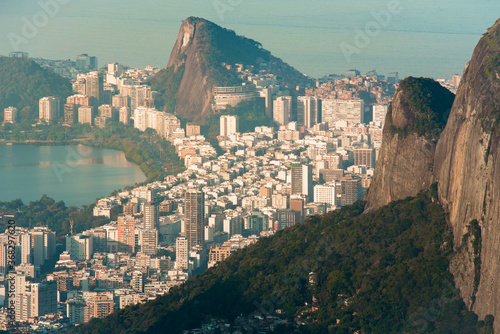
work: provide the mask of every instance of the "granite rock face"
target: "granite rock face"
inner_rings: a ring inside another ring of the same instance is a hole
[[[312,84],[311,80],[295,69],[280,59],[275,57],[257,41],[238,35],[232,30],[223,28],[212,22],[199,17],[188,17],[181,25],[166,68],[158,73],[151,81],[152,85],[163,97],[165,105],[164,110],[190,120],[200,120],[212,112],[213,88],[219,86],[239,86],[246,81],[239,77],[234,69],[228,70],[224,65],[233,67],[237,64],[248,66],[254,66],[255,69],[264,68],[279,77],[279,84],[285,87],[294,87],[301,85]]]
[[[500,81],[500,20],[498,20],[481,39],[475,49],[471,60],[466,67],[447,125],[440,138],[435,152],[435,173],[438,184],[439,199],[445,209],[449,214],[449,222],[453,230],[455,247],[459,250],[470,223],[474,219],[479,222],[481,232],[480,275],[475,282],[470,270],[474,265],[470,256],[456,255],[462,257],[465,261],[455,261],[450,268],[456,278],[457,284],[466,303],[482,318],[491,313],[496,317],[495,330],[500,330],[500,244]]]
[[[410,77],[402,81],[395,94],[386,119],[383,135],[383,139],[372,184],[365,195],[368,210],[377,208],[385,205],[392,201],[416,195],[420,191],[429,189],[430,185],[434,182],[433,167],[437,139],[443,129],[453,101],[453,94],[431,79],[417,78]]]
[[[410,93],[403,81],[396,93],[385,125],[382,145],[372,185],[365,196],[369,209],[380,207],[391,201],[414,195],[421,190],[428,189],[431,183],[437,182],[439,200],[448,215],[448,222],[453,232],[455,252],[449,268],[467,306],[483,320],[488,313],[496,317],[495,330],[500,332],[500,244],[500,18],[481,39],[475,49],[471,60],[465,68],[462,80],[448,117],[443,111],[437,118],[437,126],[422,123],[418,115],[425,103],[415,103],[415,92],[429,102],[437,101],[443,108],[446,95],[430,97],[418,87]],[[443,130],[438,120],[445,121],[446,125]]]

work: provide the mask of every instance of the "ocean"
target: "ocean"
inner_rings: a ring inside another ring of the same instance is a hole
[[[367,0],[348,2],[320,0],[307,2],[295,0],[250,1],[234,0],[213,0],[167,1],[153,0],[135,1],[109,0],[105,1],[47,0],[34,1],[0,0],[0,54],[6,55],[16,48],[29,53],[31,57],[54,59],[75,59],[78,54],[87,53],[98,57],[100,65],[115,61],[134,67],[156,66],[165,68],[182,20],[189,16],[203,17],[262,43],[264,47],[302,72],[315,78],[332,73],[340,74],[351,68],[359,69],[363,73],[376,68],[381,75],[397,70],[401,76],[451,77],[453,73],[461,73],[481,35],[499,18],[500,2],[492,0],[443,0],[439,1]],[[370,35],[361,41],[358,34]],[[35,29],[31,31],[27,28],[31,23]]]

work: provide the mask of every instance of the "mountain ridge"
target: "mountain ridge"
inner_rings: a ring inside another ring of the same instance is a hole
[[[237,63],[252,66],[259,70],[261,64],[265,63],[267,68],[271,68],[280,77],[282,85],[293,87],[306,83],[311,83],[305,76],[263,48],[259,42],[236,34],[233,30],[225,29],[205,19],[194,17],[188,17],[181,25],[177,39],[172,49],[166,69],[159,72],[151,81],[154,89],[160,91],[161,95],[157,102],[159,108],[190,120],[206,117],[211,111],[212,87],[217,86],[230,86],[239,85],[243,82],[234,72],[223,67],[222,63],[233,65]]]

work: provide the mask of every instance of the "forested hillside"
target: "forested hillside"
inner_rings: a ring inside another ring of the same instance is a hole
[[[447,270],[452,250],[452,237],[445,222],[445,214],[436,199],[436,191],[434,186],[430,192],[421,193],[416,197],[395,202],[368,214],[362,214],[365,205],[359,203],[322,216],[315,216],[303,223],[279,232],[273,237],[261,239],[257,244],[236,252],[227,260],[154,301],[121,310],[102,320],[92,320],[89,324],[73,329],[79,333],[178,333],[183,330],[196,328],[212,319],[222,319],[248,332],[252,331],[255,316],[279,316],[288,323],[275,328],[275,332],[288,333],[296,331],[306,333],[385,333],[408,332],[435,333],[491,333],[493,318],[489,315],[485,321],[479,321],[474,313],[467,311],[463,302],[454,288],[453,277]]]

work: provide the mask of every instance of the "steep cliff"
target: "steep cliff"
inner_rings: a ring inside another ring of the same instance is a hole
[[[455,246],[460,252],[451,267],[465,301],[481,318],[490,313],[500,318],[500,263],[498,256],[500,249],[500,125],[500,22],[499,19],[481,39],[475,49],[471,60],[465,70],[447,125],[440,138],[436,149],[435,160],[435,174],[439,182],[439,198],[445,209],[449,214],[449,221],[453,230]],[[480,250],[473,256],[463,236],[469,231],[470,222],[477,219],[480,238]],[[496,320],[496,331],[500,330],[500,321]]]
[[[434,179],[433,174],[433,161],[437,139],[445,125],[454,98],[453,94],[432,79],[416,78],[409,77],[401,82],[395,94],[388,113],[384,129],[382,144],[373,181],[365,196],[368,210],[380,207],[392,201],[416,195],[420,190],[428,190]]]
[[[214,86],[226,86],[239,85],[242,81],[234,71],[227,70],[222,64],[224,63],[232,65],[236,64],[253,65],[257,71],[263,66],[269,71],[279,76],[280,83],[291,87],[308,82],[307,78],[299,72],[279,59],[263,48],[261,44],[251,39],[238,35],[233,31],[219,26],[202,18],[190,17],[183,22],[180,28],[177,40],[173,48],[166,68],[158,73],[152,80],[152,87],[160,93],[156,106],[191,120],[207,114],[210,110],[210,104],[212,96],[212,90]]]

